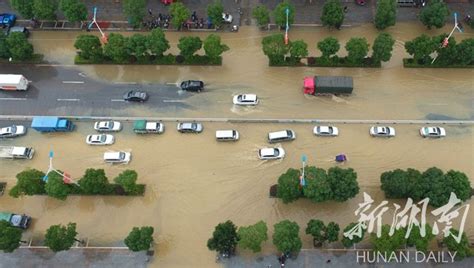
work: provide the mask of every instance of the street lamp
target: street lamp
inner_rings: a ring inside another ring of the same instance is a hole
[[[302,175],[300,177],[300,187],[304,187],[306,185],[305,178],[305,167],[307,159],[306,155],[302,155],[301,159],[302,161]]]
[[[63,178],[63,182],[67,184],[75,184],[78,186],[79,186],[77,182],[74,182],[70,175],[66,173],[62,173],[55,169],[54,169],[52,161],[53,159],[54,153],[52,149],[49,153],[49,167],[44,177],[43,176],[43,181],[46,182],[48,181],[48,175],[50,172],[54,172],[62,176]]]
[[[285,36],[285,40],[284,38],[285,45],[288,45],[289,40],[288,36],[289,26],[289,7],[286,7],[286,11],[285,9],[286,15],[286,25]]]

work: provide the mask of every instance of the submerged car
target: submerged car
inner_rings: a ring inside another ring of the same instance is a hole
[[[135,90],[131,90],[124,94],[123,99],[126,101],[140,102],[144,102],[148,99],[148,95],[146,92]]]
[[[98,121],[100,122],[95,122],[94,127],[95,130],[101,132],[116,132],[121,130],[122,128],[122,126],[120,122],[116,121]]]
[[[225,23],[232,23],[233,19],[233,16],[228,13],[222,13],[222,18]]]
[[[204,84],[203,81],[195,80],[186,80],[188,81],[184,81],[180,84],[180,88],[185,91],[201,92],[204,88]]]
[[[239,95],[235,95],[233,98],[233,104],[237,105],[248,106],[253,106],[258,104],[259,102],[257,95],[253,94],[241,94]]]
[[[395,135],[395,130],[393,127],[381,126],[372,126],[370,129],[370,135],[374,136],[375,137],[394,137]]]
[[[183,133],[199,133],[203,131],[203,127],[201,123],[189,122],[185,122],[181,123],[178,123],[177,128],[178,132]]]
[[[109,134],[95,134],[93,135],[88,135],[86,139],[86,143],[90,145],[110,145],[114,143],[114,136]]]
[[[444,128],[443,127],[439,127],[436,126],[432,127],[422,127],[420,130],[420,134],[422,137],[437,138],[445,137],[446,136],[446,132]]]
[[[263,148],[258,151],[258,155],[261,160],[267,160],[280,159],[284,157],[285,156],[285,152],[283,148],[278,147],[276,148]]]
[[[313,134],[317,136],[338,136],[338,128],[333,126],[315,126],[313,130]]]
[[[26,134],[26,127],[21,125],[11,125],[13,126],[3,127],[5,128],[0,128],[0,138],[11,138],[21,136]]]

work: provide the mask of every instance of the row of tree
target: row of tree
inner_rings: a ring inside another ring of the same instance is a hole
[[[0,58],[5,59],[10,59],[17,61],[23,61],[32,59],[34,57],[34,53],[33,44],[29,43],[26,37],[23,33],[17,32],[13,32],[6,36],[2,34],[0,36]]]
[[[214,250],[221,254],[234,255],[237,248],[252,250],[255,253],[261,251],[262,243],[268,240],[267,227],[266,223],[262,221],[250,226],[237,227],[232,221],[229,220],[216,226],[211,238],[207,241],[207,246],[210,250]],[[405,238],[407,232],[407,228],[400,228],[393,233],[395,234],[390,234],[390,225],[383,225],[381,228],[381,236],[377,237],[375,233],[371,234],[370,239],[375,251],[389,254],[406,246],[415,247],[419,251],[427,252],[429,244],[435,237],[432,233],[432,229],[430,225],[425,225],[426,234],[422,237],[419,226],[414,226],[411,230],[408,238]],[[367,227],[361,228],[360,236],[344,236],[343,233],[349,233],[359,225],[356,223],[349,223],[340,234],[340,226],[334,222],[330,222],[326,225],[323,221],[316,219],[311,219],[307,224],[305,233],[313,237],[313,246],[319,247],[326,243],[330,243],[338,241],[340,236],[343,236],[341,241],[345,248],[350,248],[364,239]],[[299,233],[300,228],[297,223],[289,220],[282,220],[274,225],[274,230],[272,238],[273,243],[279,252],[296,254],[302,249],[302,243]],[[443,241],[450,251],[457,251],[457,257],[462,258],[467,257],[472,255],[467,237],[463,232],[461,242],[457,243],[453,236],[445,237]],[[451,232],[454,236],[459,234],[458,230],[451,229]]]
[[[55,20],[57,16],[56,14],[59,9],[63,13],[65,18],[69,21],[74,22],[83,21],[87,20],[87,14],[88,16],[87,8],[83,1],[77,0],[10,0],[12,8],[20,13],[23,18],[30,19],[32,18],[48,20]]]
[[[424,65],[431,65],[433,60],[433,52],[438,55],[433,65],[447,66],[452,65],[474,65],[474,38],[463,39],[460,43],[457,43],[454,37],[449,38],[447,46],[443,47],[442,43],[447,36],[446,34],[430,37],[424,34],[412,40],[405,43],[405,50],[413,57],[413,61],[417,64]]]
[[[66,225],[52,225],[47,230],[45,236],[44,244],[54,252],[57,252],[67,250],[71,248],[75,242],[83,243],[84,242],[77,239],[78,232],[76,230],[76,223],[69,223]],[[152,235],[154,231],[153,227],[146,226],[140,228],[134,227],[124,241],[128,248],[133,251],[141,251],[148,250],[151,246],[154,240]],[[2,250],[6,253],[11,253],[21,245],[22,241],[22,230],[12,226],[9,222],[2,220],[0,223],[0,250]]]
[[[116,33],[109,34],[108,41],[103,47],[98,37],[94,35],[80,35],[76,40],[74,45],[76,49],[79,49],[79,55],[82,59],[91,61],[91,63],[99,63],[108,60],[118,64],[137,61],[146,63],[163,57],[165,52],[170,48],[169,43],[161,29],[153,29],[149,35],[135,34],[129,37]],[[187,36],[179,38],[178,47],[180,51],[180,55],[184,58],[184,61],[192,61],[197,51],[204,47],[205,55],[210,63],[216,62],[220,62],[222,53],[230,49],[229,47],[221,42],[220,36],[211,33],[203,42],[199,37]]]
[[[451,193],[455,193],[460,200],[465,201],[471,197],[471,186],[469,178],[462,172],[451,170],[445,173],[438,168],[432,167],[423,172],[410,168],[406,170],[397,169],[392,171],[388,171],[381,174],[381,188],[384,192],[387,198],[412,198],[415,202],[429,197],[429,204],[435,207],[439,207],[448,203]]]
[[[287,46],[284,42],[283,34],[276,34],[267,36],[262,39],[262,48],[264,53],[269,59],[269,65],[291,64],[295,65],[300,64],[300,59],[308,56],[308,45],[302,40],[291,41]],[[387,33],[380,33],[374,41],[372,56],[369,61],[379,65],[383,61],[389,61],[392,55],[393,46],[395,41],[391,35]],[[365,38],[352,38],[346,43],[345,48],[348,53],[347,57],[342,58],[350,64],[363,64],[368,61],[367,58],[370,46]],[[323,55],[315,60],[321,63],[330,63],[337,64],[341,60],[336,54],[339,50],[341,46],[338,40],[333,37],[328,37],[318,42],[317,47]]]
[[[9,195],[16,198],[25,195],[40,195],[44,194],[61,200],[65,200],[69,194],[100,195],[108,195],[112,194],[123,195],[142,195],[145,189],[144,185],[136,184],[138,175],[136,171],[132,170],[125,170],[114,179],[115,184],[110,184],[103,169],[87,169],[83,177],[77,183],[66,183],[62,175],[55,172],[49,172],[47,182],[44,181],[45,173],[35,169],[26,169],[16,175],[17,181],[16,185],[10,190]]]
[[[357,174],[352,168],[344,169],[337,167],[332,167],[326,173],[326,170],[312,166],[305,167],[305,186],[301,186],[300,183],[301,170],[291,168],[281,175],[278,180],[277,197],[282,199],[283,203],[290,203],[302,197],[308,198],[314,202],[322,202],[332,200],[342,202],[354,197],[358,194],[359,190],[357,179]]]

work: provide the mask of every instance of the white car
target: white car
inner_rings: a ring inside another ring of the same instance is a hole
[[[258,151],[258,155],[261,160],[265,160],[280,159],[284,157],[285,156],[285,152],[283,148],[277,147],[279,148],[263,148]]]
[[[101,132],[117,132],[121,130],[122,128],[122,126],[120,122],[116,121],[98,121],[100,122],[95,122],[94,127],[95,130]]]
[[[203,127],[201,123],[189,122],[181,122],[183,123],[178,123],[177,128],[178,132],[183,133],[200,133],[203,131]]]
[[[118,151],[116,152],[105,152],[104,155],[104,161],[107,163],[115,164],[118,163],[123,163],[127,164],[130,162],[131,158],[131,154],[130,152]]]
[[[446,136],[446,132],[444,128],[435,126],[436,127],[422,127],[420,130],[420,134],[422,137],[439,138],[444,137]]]
[[[333,126],[315,126],[313,130],[313,134],[317,136],[338,136],[338,128]]]
[[[26,127],[21,125],[12,125],[12,126],[1,128],[0,129],[0,138],[10,138],[25,135],[26,133]]]
[[[227,23],[232,23],[233,19],[232,15],[231,15],[228,13],[222,13],[222,17],[224,22]]]
[[[110,145],[114,143],[114,136],[109,134],[95,134],[93,135],[88,135],[86,139],[86,143],[90,145]]]
[[[377,137],[394,137],[395,135],[395,130],[393,127],[381,126],[372,126],[370,129],[370,135]]]
[[[248,106],[253,106],[258,104],[259,102],[257,95],[253,94],[241,94],[239,95],[235,95],[233,98],[233,104],[237,105]]]

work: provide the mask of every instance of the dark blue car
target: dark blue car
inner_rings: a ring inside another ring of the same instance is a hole
[[[4,27],[2,28],[8,27],[12,27],[15,23],[16,19],[16,15],[12,14],[4,13],[2,14],[0,14],[0,26]]]

